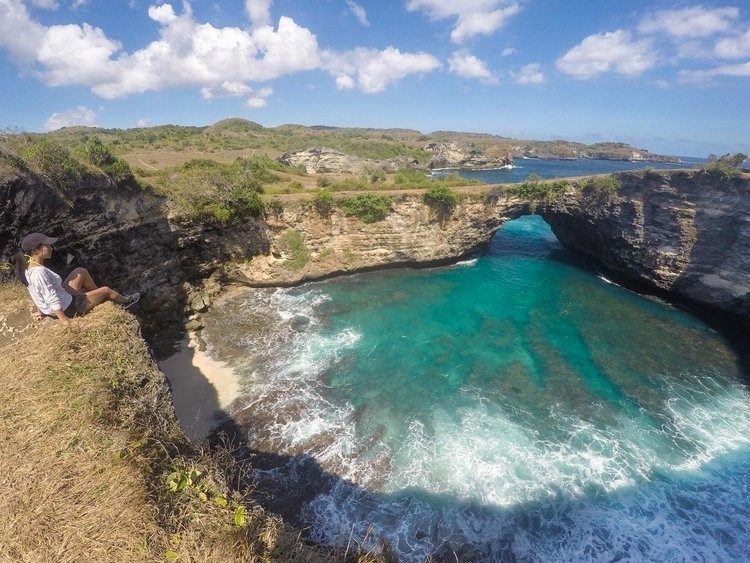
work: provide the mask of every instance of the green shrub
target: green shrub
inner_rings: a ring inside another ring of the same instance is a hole
[[[461,195],[455,192],[445,185],[439,185],[432,188],[422,196],[423,202],[431,208],[438,216],[442,220],[450,216],[455,208],[461,201]]]
[[[110,162],[100,165],[101,170],[117,183],[122,183],[134,181],[134,177],[129,166],[125,161],[118,158],[115,158]]]
[[[229,206],[234,209],[237,218],[244,216],[250,216],[257,219],[263,215],[264,207],[260,196],[260,192],[262,188],[257,180],[251,180],[242,183],[232,189],[228,203]]]
[[[333,191],[363,191],[368,189],[368,183],[366,178],[347,178],[333,184],[330,188]]]
[[[528,176],[526,181],[513,187],[508,189],[508,193],[527,200],[542,200],[548,202],[552,201],[564,193],[570,184],[564,180],[544,181],[538,174],[532,174]]]
[[[599,194],[616,195],[619,191],[621,187],[621,181],[614,175],[609,175],[607,176],[597,176],[587,179],[583,186],[583,190],[587,192],[593,192]]]
[[[317,185],[319,188],[323,188],[330,187],[332,183],[329,177],[325,176],[319,176],[317,179]]]
[[[310,256],[310,250],[305,246],[303,235],[299,232],[290,228],[281,236],[280,243],[283,250],[287,252],[291,256],[284,263],[284,267],[295,271],[303,268],[309,260]]]
[[[382,169],[378,169],[371,172],[370,177],[370,182],[373,184],[380,183],[384,183],[386,180],[386,172]]]
[[[426,184],[430,183],[431,179],[419,170],[411,168],[404,168],[397,170],[395,176],[395,184]]]
[[[65,146],[46,138],[42,138],[33,141],[26,147],[22,155],[29,168],[36,173],[46,182],[64,192],[70,192],[78,185],[83,172],[83,167],[71,154]]]
[[[320,215],[327,217],[332,211],[334,204],[334,200],[333,196],[329,190],[324,188],[317,191],[313,199],[313,204]]]
[[[361,194],[354,196],[341,199],[338,203],[345,215],[356,217],[365,223],[373,223],[384,219],[390,213],[393,201],[391,197],[382,195],[366,194]]]
[[[83,145],[80,147],[79,151],[82,157],[91,164],[100,167],[104,165],[111,164],[115,159],[114,155],[111,152],[98,137],[90,137],[84,139]]]
[[[742,153],[737,153],[732,156],[728,153],[719,157],[715,155],[709,155],[709,162],[704,168],[707,172],[717,174],[724,179],[734,178],[740,176],[740,171],[738,168],[744,161],[748,159],[748,156]]]
[[[269,201],[265,205],[267,212],[272,214],[278,217],[282,216],[283,212],[283,205],[281,201],[278,197],[274,197]]]

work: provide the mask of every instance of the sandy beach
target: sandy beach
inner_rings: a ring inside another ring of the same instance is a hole
[[[160,368],[166,376],[170,383],[176,414],[187,436],[195,442],[201,442],[206,438],[214,425],[224,417],[224,410],[238,396],[239,390],[238,383],[232,368],[223,362],[216,360],[200,349],[195,333],[190,333],[189,338],[180,343],[180,350],[169,358],[159,363]]]

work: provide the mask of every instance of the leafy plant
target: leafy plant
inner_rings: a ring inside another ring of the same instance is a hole
[[[316,191],[313,201],[314,206],[320,215],[327,217],[332,211],[334,204],[334,200],[333,196],[329,190],[324,188]]]
[[[372,171],[370,175],[370,182],[373,184],[380,183],[384,183],[386,180],[386,172],[382,169],[377,169]]]
[[[461,201],[461,195],[452,190],[448,187],[444,185],[439,185],[432,188],[422,196],[423,202],[431,208],[435,213],[440,221],[447,219],[453,212],[455,208]]]
[[[384,219],[390,213],[393,201],[391,197],[383,195],[367,194],[360,194],[358,195],[341,199],[338,204],[346,216],[353,216],[365,223],[373,223]]]
[[[266,211],[278,217],[282,216],[283,212],[283,205],[281,201],[278,197],[274,197],[265,204]]]
[[[394,182],[397,184],[426,184],[430,182],[430,178],[426,176],[424,172],[411,168],[402,168],[396,171]]]
[[[709,163],[705,166],[705,170],[717,174],[726,179],[731,178],[738,177],[740,174],[739,166],[748,159],[748,155],[741,153],[737,153],[732,156],[728,153],[721,156],[717,156],[713,154],[709,155]]]
[[[284,262],[284,267],[294,271],[302,269],[308,262],[310,258],[310,252],[305,243],[302,234],[298,231],[289,228],[281,237],[280,246],[291,256]]]
[[[83,167],[71,154],[67,148],[60,144],[47,138],[39,138],[31,142],[25,149],[22,155],[29,168],[38,174],[49,184],[65,192],[71,192],[79,182],[83,172]]]
[[[621,188],[621,181],[614,175],[609,175],[607,176],[597,176],[590,178],[584,183],[582,187],[584,191],[593,192],[600,194],[615,195],[618,193]]]
[[[547,202],[553,201],[563,194],[570,185],[566,180],[560,180],[546,181],[536,174],[532,174],[527,177],[526,181],[513,187],[508,189],[507,193],[511,194],[526,200],[535,201],[541,200]]]

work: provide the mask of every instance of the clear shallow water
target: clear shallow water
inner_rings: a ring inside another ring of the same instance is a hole
[[[560,246],[545,223],[538,217],[527,217],[505,224],[483,255],[447,268],[372,273],[287,289],[249,290],[216,306],[207,322],[207,336],[220,356],[232,358],[243,381],[244,397],[234,405],[234,414],[248,421],[248,438],[258,449],[313,456],[325,471],[344,477],[302,507],[302,518],[318,542],[346,544],[349,538],[387,538],[404,561],[420,560],[430,553],[489,561],[511,558],[549,560],[633,558],[657,561],[681,559],[744,560],[750,552],[750,399],[735,354],[717,334],[690,315],[618,287]]]
[[[690,167],[705,163],[706,159],[690,157],[680,157],[682,162],[678,164],[666,164],[647,162],[635,162],[589,159],[583,160],[556,160],[514,159],[514,168],[505,168],[489,170],[454,169],[446,169],[434,171],[433,175],[438,176],[456,173],[467,179],[476,180],[491,184],[502,183],[517,183],[525,181],[530,174],[537,174],[543,178],[567,177],[594,174],[603,174],[648,168],[659,169],[676,169]]]

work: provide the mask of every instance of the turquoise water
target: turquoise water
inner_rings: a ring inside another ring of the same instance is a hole
[[[541,218],[533,215],[505,224],[482,255],[446,268],[370,273],[292,288],[248,290],[217,305],[206,322],[208,338],[219,356],[232,359],[243,381],[243,398],[232,407],[238,420],[247,420],[248,439],[256,448],[292,455],[309,454],[327,472],[342,477],[301,507],[300,517],[316,541],[346,545],[350,537],[372,547],[384,536],[404,561],[421,560],[428,555],[482,561],[509,559],[550,560],[745,560],[750,552],[750,397],[736,354],[718,334],[689,314],[616,286],[586,261],[563,249]]]

